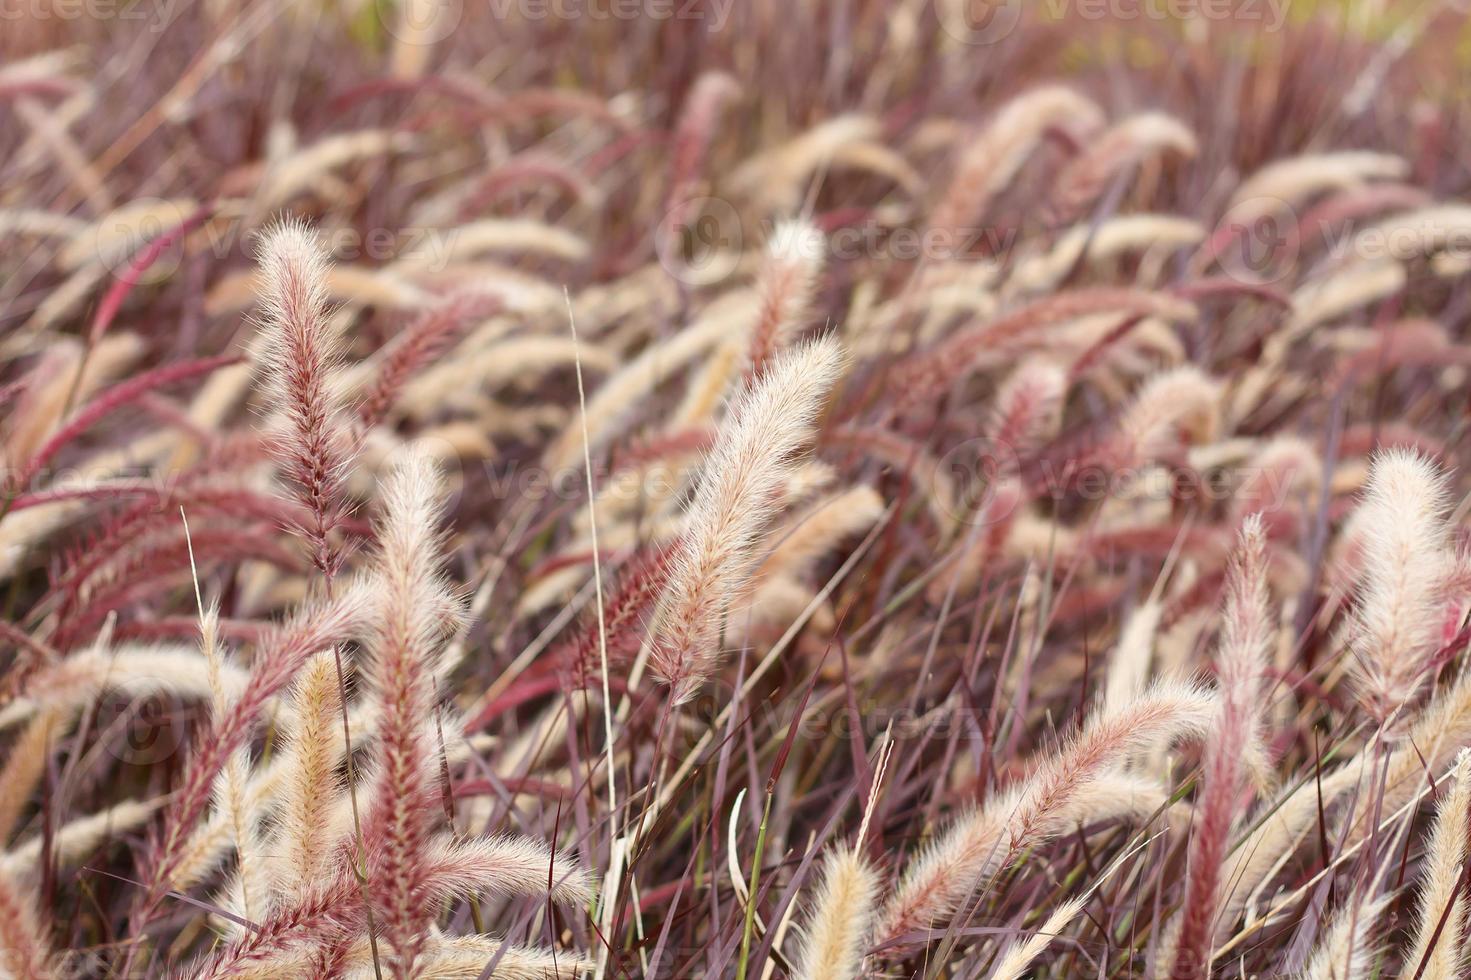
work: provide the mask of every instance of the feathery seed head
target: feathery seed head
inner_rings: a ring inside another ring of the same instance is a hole
[[[1215,437],[1219,424],[1221,385],[1192,366],[1182,366],[1155,375],[1146,383],[1120,421],[1119,430],[1132,462],[1154,461],[1181,445],[1182,441],[1205,442]]]
[[[991,439],[1004,451],[1019,453],[1029,451],[1054,434],[1059,423],[1068,384],[1067,372],[1054,362],[1036,358],[1023,363],[1010,375],[997,392]]]
[[[1410,451],[1392,450],[1375,457],[1356,524],[1363,532],[1362,556],[1363,569],[1350,640],[1354,674],[1367,710],[1382,723],[1415,697],[1422,681],[1427,659],[1438,639],[1438,613],[1443,586],[1451,567],[1446,520],[1447,495],[1445,478],[1431,461]]]
[[[772,506],[843,363],[838,343],[826,337],[795,348],[780,356],[766,372],[732,400],[688,509],[687,526],[655,616],[654,670],[671,686],[677,703],[688,699],[715,668],[723,619],[737,593],[745,586],[757,558],[755,544],[770,520]]]
[[[749,375],[757,376],[766,369],[772,357],[788,345],[805,324],[816,284],[825,260],[826,242],[820,230],[807,221],[787,221],[776,226],[767,245],[766,257],[759,273],[756,288],[758,299],[758,319],[753,329],[749,348]]]
[[[1468,902],[1462,893],[1461,882],[1471,842],[1471,751],[1463,748],[1457,756],[1444,786],[1420,874],[1420,890],[1417,903],[1417,919],[1413,942],[1404,960],[1404,975],[1411,975],[1425,963],[1421,976],[1426,980],[1453,980],[1462,975],[1468,925]]]
[[[949,826],[908,868],[881,915],[877,933],[880,942],[892,941],[913,930],[925,928],[976,896],[993,873],[1010,863],[1018,855],[1076,822],[1099,820],[1123,812],[1134,812],[1133,794],[1115,794],[1104,800],[1087,791],[1095,781],[1139,752],[1166,744],[1180,735],[1198,736],[1208,730],[1217,698],[1193,685],[1159,682],[1117,711],[1094,714],[1082,730],[1046,756],[1025,780]]]
[[[794,974],[795,980],[855,980],[860,974],[875,913],[879,886],[878,874],[856,845],[834,848],[824,859],[820,886],[813,902],[812,918],[803,931],[797,969]]]
[[[432,912],[420,894],[431,872],[426,857],[435,798],[431,750],[424,726],[435,710],[438,663],[449,590],[440,573],[438,521],[442,494],[441,481],[431,457],[419,447],[410,447],[388,476],[382,491],[385,511],[379,524],[378,581],[382,591],[379,621],[369,645],[373,691],[380,716],[379,736],[370,777],[374,787],[365,835],[370,849],[372,901],[402,971],[410,971],[422,947]]]
[[[334,574],[344,558],[332,535],[345,516],[344,482],[354,452],[347,415],[334,390],[333,374],[341,360],[339,344],[331,326],[327,307],[328,258],[306,225],[287,219],[263,237],[258,253],[262,314],[266,342],[264,360],[272,407],[285,416],[276,448],[309,514],[299,529],[311,546],[314,563],[326,574]]]

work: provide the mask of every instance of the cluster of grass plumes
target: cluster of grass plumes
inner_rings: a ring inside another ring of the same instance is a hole
[[[670,18],[536,17],[514,5],[270,3],[180,6],[162,25],[54,24],[32,12],[0,35],[0,585],[0,976],[679,978],[1386,976],[1465,980],[1471,807],[1471,633],[1463,442],[1471,366],[1471,148],[1450,4],[1407,15],[1313,5],[1278,32],[1202,21],[1118,20],[1028,7],[1001,37],[957,15],[958,3],[714,4]]]

